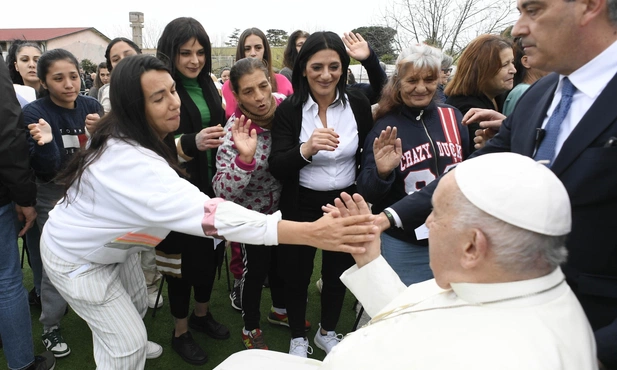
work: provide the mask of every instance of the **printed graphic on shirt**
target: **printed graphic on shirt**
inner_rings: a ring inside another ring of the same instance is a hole
[[[85,132],[85,128],[65,128],[61,129],[63,144],[66,154],[72,154],[85,147],[86,143],[88,139]]]

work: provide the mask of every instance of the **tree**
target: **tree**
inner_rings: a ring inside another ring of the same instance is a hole
[[[379,58],[385,55],[396,55],[395,51],[393,47],[394,42],[397,31],[391,27],[373,26],[369,26],[367,27],[360,27],[351,31],[354,33],[359,33],[369,44]]]
[[[225,45],[229,47],[236,47],[238,43],[239,39],[240,29],[236,28],[235,28],[233,32],[230,36],[228,36],[229,41],[225,42]]]
[[[85,73],[89,74],[97,71],[97,65],[90,60],[85,58],[85,59],[82,60],[80,64],[83,69]]]
[[[506,27],[514,22],[515,10],[510,0],[393,0],[385,9],[383,15],[386,24],[398,31],[395,42],[398,49],[404,49],[408,44],[422,42],[439,47],[449,54],[456,57],[466,46],[471,40],[481,34],[490,33],[499,33]]]
[[[288,36],[286,31],[278,29],[268,29],[266,32],[266,37],[271,47],[274,46],[284,46],[287,44]]]

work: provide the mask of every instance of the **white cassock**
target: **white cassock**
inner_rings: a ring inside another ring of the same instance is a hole
[[[496,284],[474,284],[466,283],[452,284],[452,290],[443,290],[432,280],[406,287],[381,256],[362,268],[354,266],[341,275],[341,279],[354,294],[373,318],[372,323],[345,337],[322,362],[301,363],[292,356],[270,351],[244,351],[233,355],[216,369],[242,369],[238,365],[250,363],[255,370],[253,358],[259,355],[262,359],[272,354],[263,369],[389,369],[475,369],[578,370],[597,369],[596,348],[592,330],[578,301],[565,281],[562,271],[558,268],[548,275],[536,279]]]

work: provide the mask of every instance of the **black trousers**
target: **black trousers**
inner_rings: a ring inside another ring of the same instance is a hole
[[[292,338],[305,337],[305,325],[308,287],[312,274],[316,249],[309,246],[280,245],[277,249],[279,253],[279,269],[284,280],[288,315]],[[346,288],[339,278],[342,273],[354,264],[352,256],[346,253],[323,251],[322,258],[321,275],[323,282],[323,287],[321,297],[321,325],[324,330],[333,331],[338,323],[343,304]],[[351,194],[355,191],[355,186],[345,189],[323,192],[300,188],[298,216],[294,221],[315,221],[324,215],[321,206],[328,203],[333,204],[334,199],[339,196],[343,190]]]
[[[285,308],[284,285],[283,281],[279,274],[278,267],[277,247],[259,245],[241,244],[244,267],[243,274],[242,293],[241,291],[242,299],[243,317],[245,329],[250,331],[261,326],[259,324],[261,315],[260,310],[260,306],[263,284],[267,275],[269,280],[273,306],[277,308]]]
[[[188,249],[183,252],[182,257],[182,278],[175,278],[168,275],[166,277],[170,310],[173,317],[180,319],[188,317],[190,305],[191,289],[194,293],[194,298],[196,302],[203,303],[209,302],[211,295],[216,274],[216,270],[222,260],[224,249],[224,245],[220,245],[214,251],[212,239],[201,238],[199,245],[191,245],[191,248],[201,248],[197,253],[187,253]]]

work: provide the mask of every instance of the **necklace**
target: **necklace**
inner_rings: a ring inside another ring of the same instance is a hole
[[[499,299],[490,301],[474,303],[469,303],[437,307],[432,307],[413,310],[414,309],[408,310],[409,309],[435,296],[435,295],[426,298],[418,302],[404,305],[378,315],[367,323],[364,327],[372,325],[378,322],[400,316],[405,314],[421,312],[437,310],[458,308],[472,306],[482,306],[499,303],[525,298],[542,294],[552,290],[556,288],[566,281],[564,277],[557,283],[552,286],[542,290],[517,296]],[[438,294],[444,293],[442,292]]]

